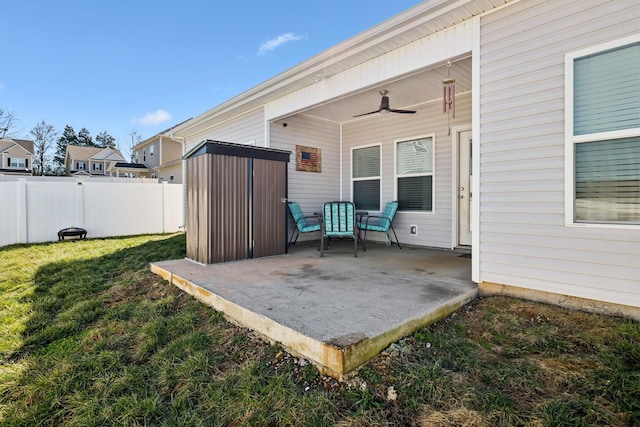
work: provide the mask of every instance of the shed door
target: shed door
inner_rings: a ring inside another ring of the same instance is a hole
[[[253,204],[252,208],[253,218],[253,258],[275,255],[284,254],[286,249],[286,206],[284,200],[286,200],[286,162],[258,159],[254,159],[253,194]]]

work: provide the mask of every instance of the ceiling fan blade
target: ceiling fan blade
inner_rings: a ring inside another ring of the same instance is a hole
[[[376,114],[380,112],[380,110],[375,110],[377,111],[372,111],[370,112],[357,115],[353,116],[354,117],[358,117],[365,116],[373,114]]]
[[[416,113],[416,111],[412,110],[405,110],[389,109],[388,111],[395,113],[412,114]]]
[[[380,113],[384,113],[389,112],[407,114],[413,114],[417,112],[412,110],[407,110],[391,109],[390,106],[389,97],[387,96],[388,90],[383,90],[379,92],[382,96],[380,106],[378,110],[366,113],[353,116],[354,117],[358,117],[370,115]]]

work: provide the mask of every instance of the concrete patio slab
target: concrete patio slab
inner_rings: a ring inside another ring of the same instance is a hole
[[[188,260],[175,260],[151,263],[151,270],[201,301],[224,313],[227,318],[255,331],[272,341],[281,343],[287,350],[316,364],[323,372],[340,379],[376,355],[390,344],[420,328],[447,316],[477,296],[477,287],[470,279],[470,260],[455,252],[410,248],[387,247],[373,244],[368,245],[366,254],[359,250],[359,258],[353,258],[352,246],[336,242],[322,259],[313,245],[297,245],[286,255],[208,265],[201,265]]]

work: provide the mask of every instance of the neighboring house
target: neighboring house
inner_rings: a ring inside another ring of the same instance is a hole
[[[90,147],[71,145],[67,145],[66,150],[65,159],[66,175],[106,176],[111,175],[109,167],[118,162],[125,162],[123,155],[118,149],[112,148]]]
[[[152,137],[141,142],[133,147],[134,155],[134,163],[141,164],[145,166],[150,172],[149,178],[154,178],[171,183],[182,183],[182,154],[183,144],[172,139],[164,134],[172,129],[170,128]]]
[[[317,210],[326,200],[353,200],[358,208],[377,212],[389,199],[401,202],[394,225],[402,244],[446,249],[471,248],[472,256],[471,278],[485,295],[505,294],[640,318],[640,3],[631,1],[509,0],[426,1],[286,71],[170,130],[166,135],[185,142],[185,153],[207,138],[292,151],[292,160],[288,167],[288,198],[299,202],[305,211]],[[381,91],[387,91],[390,108],[414,110],[417,114],[368,114],[381,104]],[[455,78],[455,104],[443,103],[443,81]],[[298,152],[317,154],[299,159]],[[309,160],[319,163],[309,172]]]
[[[15,139],[5,137],[0,140],[0,174],[21,175],[32,175],[34,147],[34,142],[29,140]]]

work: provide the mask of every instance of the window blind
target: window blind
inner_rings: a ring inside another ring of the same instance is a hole
[[[433,195],[433,176],[415,176],[411,177],[398,178],[397,184],[398,186],[398,194],[399,210],[409,211],[413,210],[422,211],[431,211],[433,207],[432,205]]]
[[[575,219],[579,222],[609,222],[640,223],[640,137],[618,139],[575,144]]]
[[[373,146],[369,147],[363,148],[353,150],[353,178],[357,178],[376,177],[380,176],[380,146]]]
[[[635,43],[584,57],[574,59],[574,135],[581,135],[602,132],[636,128],[640,128],[640,43]]]
[[[353,202],[357,210],[365,210],[376,211],[380,210],[380,181],[378,178],[373,180],[368,180],[354,181],[353,184],[354,189]]]

